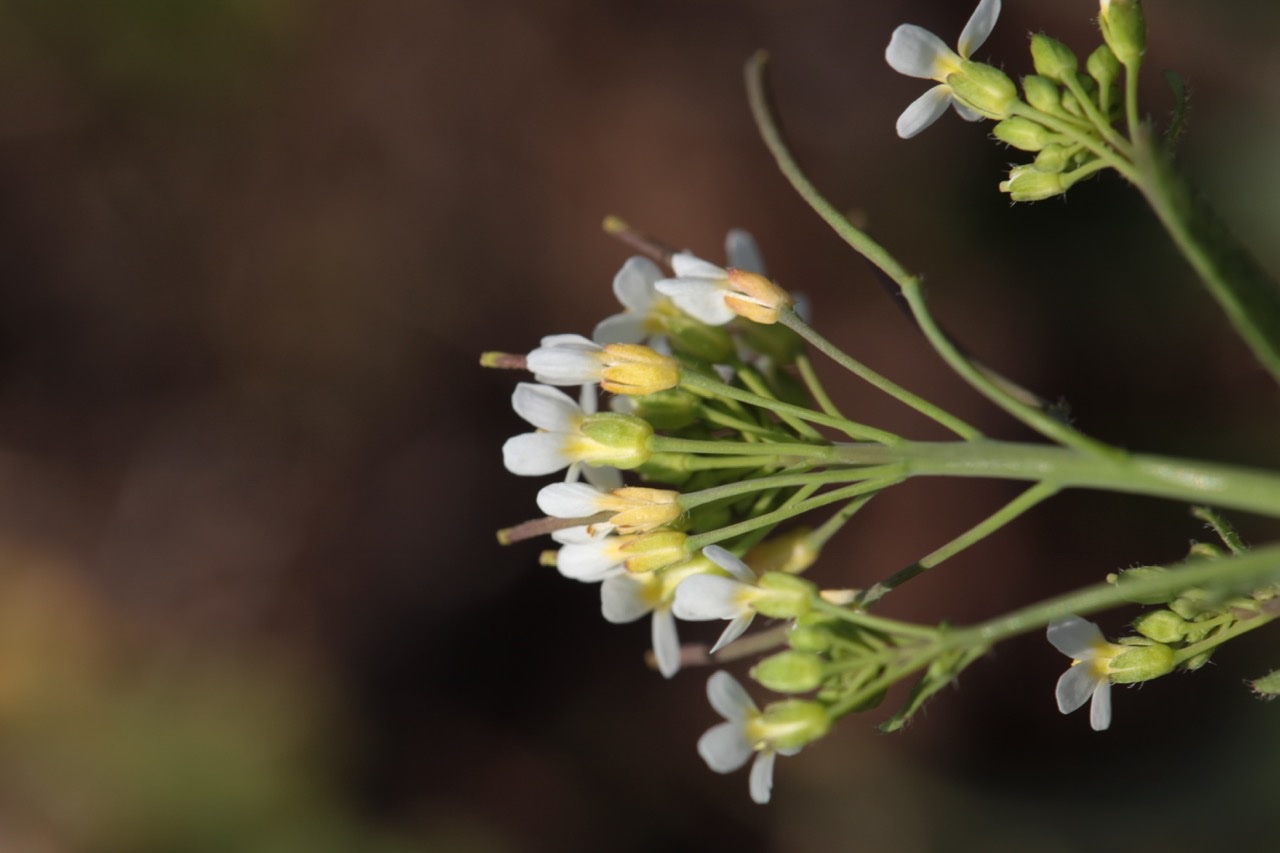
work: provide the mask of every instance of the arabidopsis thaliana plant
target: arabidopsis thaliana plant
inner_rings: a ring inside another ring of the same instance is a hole
[[[904,24],[895,29],[885,53],[886,62],[896,71],[911,77],[935,80],[939,83],[907,107],[897,120],[896,131],[901,138],[910,138],[922,131],[939,118],[950,104],[964,120],[973,121],[983,118],[980,114],[957,100],[947,79],[950,75],[960,72],[961,66],[985,41],[992,31],[1000,11],[1000,0],[981,0],[961,33],[956,52],[952,51],[934,34],[916,25]]]
[[[715,653],[742,635],[750,625],[756,614],[750,603],[758,594],[755,584],[757,579],[755,573],[741,560],[720,546],[712,545],[704,548],[702,554],[727,572],[730,576],[708,573],[698,574],[684,580],[676,590],[673,611],[678,618],[690,621],[725,619],[731,620],[710,652]]]
[[[763,719],[763,715],[738,681],[727,672],[718,671],[708,679],[707,694],[710,704],[726,720],[705,732],[699,740],[697,747],[699,754],[715,773],[730,773],[743,766],[754,753],[755,758],[750,772],[749,787],[752,800],[759,804],[767,803],[771,795],[774,766],[777,754],[791,755],[799,752],[798,748],[777,749],[768,739],[768,728]]]
[[[680,649],[675,618],[672,611],[673,593],[682,580],[690,574],[703,571],[703,566],[693,565],[686,567],[677,567],[665,571],[640,574],[621,573],[606,578],[601,587],[602,612],[606,620],[615,624],[629,623],[651,613],[651,637],[654,656],[659,671],[666,679],[674,676],[680,668]]]
[[[1055,694],[1059,709],[1064,715],[1073,712],[1091,700],[1090,719],[1092,730],[1101,731],[1109,727],[1111,719],[1111,680],[1109,676],[1109,661],[1124,648],[1107,642],[1098,626],[1075,615],[1051,624],[1047,630],[1047,638],[1057,650],[1072,658],[1072,665],[1058,680]]]

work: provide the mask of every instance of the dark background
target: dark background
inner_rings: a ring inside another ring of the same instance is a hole
[[[538,543],[499,549],[493,531],[534,515],[535,484],[505,473],[498,447],[525,427],[508,406],[515,376],[477,368],[481,350],[527,351],[546,333],[586,331],[615,308],[608,284],[628,253],[598,228],[607,212],[714,259],[730,226],[752,229],[782,284],[810,295],[818,327],[857,356],[999,438],[1027,436],[951,377],[848,251],[784,184],[754,134],[742,91],[741,64],[759,46],[771,49],[779,102],[799,156],[834,203],[857,213],[908,267],[926,274],[936,313],[985,360],[1048,397],[1066,399],[1086,432],[1133,449],[1280,467],[1278,397],[1132,191],[1108,174],[1055,201],[1012,207],[995,188],[1015,154],[952,115],[905,143],[892,133],[895,117],[927,84],[894,75],[881,58],[894,25],[919,22],[953,44],[971,8],[959,3],[342,0],[10,0],[0,3],[0,849],[8,851],[506,851],[594,849],[1176,851],[1266,843],[1280,792],[1280,719],[1243,684],[1278,664],[1273,630],[1230,644],[1206,670],[1115,692],[1115,725],[1102,735],[1053,708],[1053,683],[1067,662],[1038,635],[1008,642],[896,736],[876,732],[884,711],[846,720],[817,748],[779,763],[774,804],[753,806],[744,774],[713,776],[693,752],[698,733],[714,722],[698,671],[664,682],[642,664],[648,628],[604,624],[595,591],[537,566]],[[1280,8],[1270,2],[1151,2],[1147,110],[1162,119],[1173,105],[1157,71],[1176,66],[1195,90],[1185,164],[1270,268],[1279,269]],[[1068,493],[893,596],[887,614],[968,623],[1141,563],[1177,561],[1204,532],[1183,507],[1135,497]],[[1006,483],[911,483],[878,501],[836,540],[813,573],[828,586],[865,586],[962,531],[1015,492]],[[1098,41],[1090,2],[1011,3],[980,57],[1027,74],[1026,33],[1044,29],[1087,54]],[[939,435],[912,413],[827,370],[843,405],[860,420],[923,439]],[[1277,527],[1240,517],[1248,539],[1275,538]],[[1112,634],[1133,614],[1103,617]]]

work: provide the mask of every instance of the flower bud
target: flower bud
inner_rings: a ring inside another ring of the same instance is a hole
[[[1010,171],[1009,179],[999,184],[1000,191],[1009,193],[1012,201],[1036,201],[1062,194],[1067,188],[1061,173],[1041,172],[1033,166],[1016,166]]]
[[[1057,135],[1036,122],[1020,116],[1014,116],[1000,122],[993,127],[993,134],[1002,141],[1017,149],[1030,152],[1039,151],[1056,139]]]
[[[750,673],[752,678],[767,689],[782,693],[804,693],[816,689],[823,681],[826,663],[817,655],[794,651],[786,651],[768,657],[755,666]]]
[[[758,584],[759,595],[752,602],[752,608],[763,615],[776,618],[796,618],[810,611],[813,598],[817,595],[818,589],[814,584],[796,576],[778,572],[770,572],[763,575]]]
[[[652,530],[672,523],[681,515],[682,510],[678,503],[681,493],[670,490],[641,487],[622,487],[599,499],[600,507],[615,514],[608,520],[621,533],[634,533]]]
[[[1046,146],[1038,152],[1033,165],[1037,171],[1050,173],[1061,172],[1070,165],[1070,156],[1066,147],[1055,143]]]
[[[1049,114],[1060,114],[1060,90],[1057,84],[1047,77],[1038,75],[1028,75],[1022,79],[1023,91],[1029,104],[1036,109]]]
[[[1011,79],[998,69],[986,64],[965,60],[960,64],[960,70],[947,76],[946,83],[951,87],[953,95],[963,104],[985,117],[1000,120],[1009,117],[1012,105],[1018,101],[1017,88]]]
[[[1254,692],[1260,696],[1270,699],[1280,695],[1280,670],[1276,670],[1260,678],[1251,681],[1250,685]]]
[[[729,269],[728,275],[729,292],[724,296],[725,303],[742,317],[763,324],[772,324],[777,322],[782,311],[794,304],[794,300],[783,288],[761,275],[741,269]]]
[[[1133,683],[1151,680],[1167,674],[1175,668],[1175,656],[1173,650],[1167,645],[1155,643],[1150,645],[1134,646],[1127,646],[1108,661],[1108,675],[1114,683]]]
[[[674,358],[661,354],[649,347],[636,344],[607,344],[601,355],[602,370],[600,384],[603,389],[615,394],[646,395],[673,388],[680,383],[680,365]]]
[[[819,555],[818,549],[813,548],[810,528],[802,526],[769,538],[751,548],[743,558],[757,573],[782,572],[789,574],[800,574],[814,563]]]
[[[760,728],[762,739],[777,749],[797,749],[824,736],[830,730],[831,722],[825,707],[818,702],[792,699],[770,704],[763,711],[760,718],[756,723]]]
[[[1182,641],[1185,637],[1190,623],[1171,610],[1163,609],[1146,613],[1139,617],[1133,624],[1133,628],[1140,634],[1158,643],[1174,643]]]
[[[1065,82],[1069,79],[1068,75],[1074,75],[1078,68],[1078,58],[1065,44],[1042,33],[1038,33],[1031,36],[1030,48],[1036,73],[1055,81]]]
[[[633,416],[609,412],[589,415],[584,418],[579,431],[597,445],[582,456],[583,460],[594,465],[605,465],[623,469],[636,468],[650,458],[649,441],[653,434],[653,428],[647,421]]]
[[[788,643],[792,649],[799,652],[822,653],[830,649],[833,642],[833,637],[830,629],[820,625],[797,625],[788,634]]]
[[[1120,64],[1111,48],[1104,44],[1099,46],[1086,60],[1086,70],[1098,85],[1101,91],[1105,91],[1117,82],[1121,68]]]
[[[1145,51],[1146,40],[1145,21],[1140,0],[1101,0],[1099,18],[1099,22],[1104,40],[1111,49],[1119,62],[1126,67],[1133,67],[1140,62]]]
[[[686,548],[687,535],[673,530],[659,530],[653,532],[620,537],[620,542],[617,546],[618,553],[625,557],[623,564],[628,571],[637,574],[661,570],[688,559],[689,554]]]
[[[733,340],[728,331],[724,327],[708,325],[684,314],[674,314],[664,318],[665,331],[672,348],[677,352],[686,354],[710,363],[724,363],[730,361],[735,355]]]
[[[615,397],[611,402],[611,407],[614,411],[639,417],[650,423],[655,429],[670,430],[677,430],[697,422],[700,417],[702,402],[698,397],[690,392],[677,388],[671,388],[666,390],[635,397]]]

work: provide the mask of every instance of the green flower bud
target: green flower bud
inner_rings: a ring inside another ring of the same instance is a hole
[[[1033,166],[1038,171],[1050,173],[1063,171],[1070,163],[1070,158],[1068,154],[1068,149],[1061,145],[1055,143],[1046,146],[1040,150],[1036,157]]]
[[[660,570],[684,561],[690,556],[686,547],[687,537],[684,533],[672,530],[659,530],[651,532],[620,537],[626,541],[617,546],[621,555],[625,555],[624,566],[630,572],[638,574]]]
[[[829,629],[819,626],[806,626],[802,625],[794,628],[788,633],[788,642],[791,648],[799,652],[822,653],[828,651],[832,646],[833,638]]]
[[[751,607],[763,615],[775,618],[796,618],[810,611],[813,598],[818,594],[818,588],[810,582],[796,576],[779,572],[769,572],[762,576],[757,586],[760,594],[752,600]]]
[[[1121,68],[1120,64],[1111,48],[1104,44],[1099,46],[1086,60],[1086,69],[1102,91],[1106,90],[1117,82]]]
[[[634,415],[648,421],[655,429],[668,430],[677,430],[697,422],[701,413],[702,401],[695,395],[678,387],[641,396],[614,398],[615,410],[621,413]]]
[[[1023,91],[1029,104],[1036,109],[1049,114],[1060,114],[1061,110],[1060,101],[1060,89],[1054,82],[1047,77],[1036,75],[1028,75],[1022,79]]]
[[[786,651],[768,657],[755,666],[750,673],[752,678],[768,689],[781,693],[802,693],[814,690],[822,683],[825,672],[825,661],[817,655],[794,651]]]
[[[1126,587],[1131,588],[1132,584],[1157,577],[1166,572],[1166,568],[1158,566],[1143,566],[1124,570],[1117,574],[1108,576],[1108,582],[1115,584],[1123,591],[1127,591]],[[1128,594],[1125,599],[1133,603],[1148,605],[1163,604],[1168,601],[1168,592],[1160,592],[1152,593]]]
[[[1068,188],[1061,173],[1040,172],[1033,166],[1025,165],[1014,167],[1010,172],[1009,179],[999,184],[1000,191],[1009,193],[1012,201],[1036,201],[1062,194]]]
[[[1250,682],[1252,689],[1260,696],[1270,699],[1280,695],[1280,669]]]
[[[1120,63],[1127,67],[1133,67],[1140,62],[1145,51],[1145,20],[1140,0],[1101,0],[1099,22],[1104,40]]]
[[[735,350],[732,338],[726,328],[721,326],[710,326],[684,314],[672,314],[664,317],[664,329],[672,347],[676,352],[686,354],[710,363],[724,363],[734,358]]]
[[[757,572],[761,574],[774,571],[796,574],[802,573],[818,559],[819,552],[812,543],[812,530],[806,526],[801,526],[770,537],[754,546],[745,555],[744,560]]]
[[[645,463],[650,458],[649,441],[654,432],[653,427],[645,420],[629,415],[610,412],[587,415],[580,425],[580,433],[608,450],[594,451],[589,463],[596,465],[607,465],[622,469],[635,468]]]
[[[1184,618],[1190,620],[1202,614],[1215,611],[1221,603],[1220,598],[1206,590],[1198,588],[1193,588],[1182,592],[1174,601],[1169,604],[1169,608]]]
[[[1128,646],[1109,660],[1108,667],[1108,675],[1114,683],[1133,683],[1151,680],[1167,674],[1175,668],[1175,658],[1173,650],[1167,645],[1156,643],[1150,645],[1136,646]]]
[[[1195,671],[1207,664],[1212,656],[1214,649],[1210,649],[1194,656],[1183,663],[1182,667],[1189,672]]]
[[[1060,99],[1060,103],[1062,111],[1074,117],[1083,117],[1084,111],[1075,95],[1068,91],[1062,91]]]
[[[1055,81],[1065,82],[1069,75],[1074,75],[1078,68],[1078,58],[1064,43],[1038,32],[1031,37],[1030,48],[1036,73]]]
[[[1141,635],[1159,643],[1174,643],[1182,641],[1186,637],[1187,629],[1190,623],[1182,617],[1170,610],[1158,610],[1143,614],[1133,624],[1133,628]]]
[[[963,104],[985,117],[1000,120],[1009,117],[1012,105],[1018,101],[1017,88],[1011,79],[999,69],[981,63],[965,60],[961,63],[960,70],[949,75],[946,80],[956,98]]]
[[[1034,152],[1039,151],[1056,139],[1056,135],[1035,121],[1019,116],[1014,116],[1000,122],[994,126],[993,133],[997,138],[1013,147],[1023,151]]]
[[[762,730],[763,738],[776,749],[794,749],[799,748],[822,737],[829,731],[831,724],[826,708],[818,702],[792,699],[770,704],[764,710],[758,723]]]

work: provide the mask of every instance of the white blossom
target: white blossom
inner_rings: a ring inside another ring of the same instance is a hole
[[[1072,665],[1058,680],[1055,693],[1059,710],[1064,714],[1071,713],[1091,700],[1090,720],[1093,731],[1107,730],[1111,721],[1111,681],[1109,675],[1109,662],[1120,649],[1107,641],[1096,625],[1077,616],[1071,616],[1051,624],[1047,630],[1047,638],[1057,650],[1072,658]]]
[[[676,590],[673,611],[676,617],[689,621],[724,619],[731,621],[710,651],[715,653],[742,635],[753,621],[755,613],[750,604],[757,595],[755,574],[747,564],[720,546],[712,545],[704,548],[702,554],[727,572],[729,576],[711,573],[702,573],[685,578]]]

